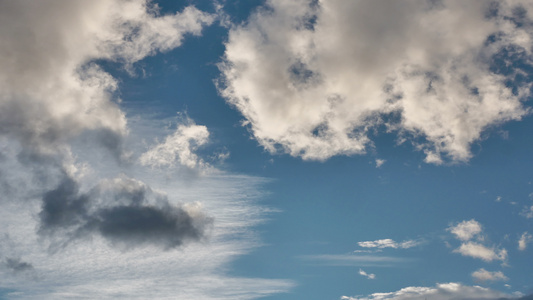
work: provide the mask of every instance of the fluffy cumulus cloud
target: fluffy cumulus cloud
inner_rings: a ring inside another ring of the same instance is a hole
[[[419,241],[412,240],[408,240],[400,242],[395,242],[394,240],[390,239],[379,239],[381,240],[370,241],[366,241],[358,242],[358,246],[365,248],[377,248],[381,249],[386,248],[391,248],[398,249],[396,248],[406,249],[414,247],[420,245]]]
[[[492,272],[488,271],[482,268],[472,273],[472,276],[475,280],[483,282],[488,281],[498,281],[500,280],[505,281],[509,279],[500,271],[494,272]]]
[[[172,167],[178,165],[191,169],[202,169],[207,167],[206,163],[193,152],[199,147],[207,143],[209,135],[208,129],[204,126],[194,124],[193,120],[188,120],[187,124],[180,124],[173,134],[166,137],[165,141],[153,147],[139,157],[142,164],[154,167]]]
[[[441,300],[464,299],[500,299],[517,298],[500,292],[478,286],[468,286],[458,283],[441,283],[443,284],[438,284],[434,287],[407,287],[395,292],[381,293],[375,293],[366,297],[356,297],[342,296],[341,300],[382,300],[386,299],[401,300]]]
[[[472,156],[471,144],[483,138],[483,132],[492,126],[511,120],[519,120],[529,112],[522,104],[529,94],[529,74],[519,67],[531,62],[531,17],[533,6],[530,1],[434,1],[416,0],[393,3],[386,1],[301,0],[293,1],[268,0],[265,8],[258,10],[245,24],[231,28],[223,62],[219,65],[223,75],[219,82],[220,93],[246,117],[244,121],[260,144],[273,153],[286,153],[306,159],[324,160],[332,156],[364,153],[373,144],[370,135],[378,131],[397,132],[399,142],[409,141],[426,155],[426,162],[434,163],[467,161]]]
[[[471,239],[482,232],[482,228],[480,223],[473,219],[468,221],[463,221],[454,226],[449,227],[447,230],[454,234],[456,238],[463,241],[467,241]]]
[[[501,249],[495,246],[488,246],[484,244],[484,238],[482,235],[482,225],[473,219],[472,220],[460,222],[456,225],[451,226],[446,230],[454,234],[455,238],[462,242],[459,248],[453,250],[454,253],[458,253],[464,256],[467,256],[483,260],[487,262],[491,262],[495,260],[499,260],[505,263],[509,254],[506,249],[502,248]],[[479,241],[471,241],[475,238]]]

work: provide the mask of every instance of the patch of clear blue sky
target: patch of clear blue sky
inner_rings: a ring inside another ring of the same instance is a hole
[[[130,77],[111,63],[103,63],[104,67],[121,79],[120,93],[127,110],[150,110],[162,117],[170,117],[184,110],[198,124],[208,126],[213,141],[210,147],[225,147],[231,154],[225,167],[232,172],[261,176],[274,179],[263,188],[270,193],[261,200],[263,204],[282,210],[269,216],[271,220],[256,228],[265,245],[232,263],[230,272],[237,276],[293,279],[298,286],[289,293],[274,295],[266,299],[337,299],[342,295],[355,295],[393,291],[408,286],[432,286],[439,282],[459,282],[474,284],[469,274],[481,267],[491,271],[503,270],[510,279],[513,289],[528,293],[533,292],[530,255],[517,250],[518,235],[526,231],[533,232],[531,221],[519,215],[524,206],[533,204],[528,195],[533,191],[532,181],[533,121],[531,117],[488,130],[484,139],[473,145],[474,158],[469,163],[450,166],[436,166],[423,163],[424,156],[408,143],[397,145],[395,135],[382,133],[374,137],[375,148],[369,149],[368,154],[348,157],[335,157],[325,162],[307,162],[285,155],[273,156],[265,152],[240,124],[243,117],[218,95],[213,81],[219,77],[217,65],[224,51],[227,29],[215,24],[205,28],[201,37],[187,36],[179,49],[148,58],[136,65],[138,77]],[[302,257],[309,255],[350,255],[359,248],[356,242],[386,238],[397,240],[420,239],[427,241],[422,246],[410,249],[386,249],[377,255],[408,259],[412,261],[386,266],[372,266],[362,263],[345,266],[328,266]],[[460,245],[445,230],[451,223],[475,219],[484,226],[489,244],[508,249],[510,267],[502,268],[499,262],[488,263],[451,252]],[[227,1],[226,11],[236,23],[244,22],[252,10],[264,1]],[[178,11],[188,4],[194,4],[201,10],[215,12],[211,1],[161,1],[162,13]],[[357,274],[360,267],[378,278],[369,280]],[[507,292],[502,282],[484,285]],[[375,166],[375,158],[385,159],[386,163],[380,169]],[[453,248],[447,248],[444,242],[449,242]]]

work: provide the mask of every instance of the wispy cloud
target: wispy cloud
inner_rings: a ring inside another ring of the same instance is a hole
[[[359,275],[366,277],[369,279],[375,279],[376,277],[376,275],[374,274],[370,274],[361,269],[359,269]]]
[[[520,28],[513,24],[513,5],[508,1],[500,1],[496,15],[490,18],[485,17],[491,2],[440,1],[438,5],[414,2],[397,3],[332,1],[311,6],[309,1],[295,1],[268,1],[266,10],[259,10],[244,24],[231,28],[220,70],[224,73],[219,85],[220,93],[245,116],[246,122],[256,140],[271,153],[284,153],[310,160],[325,160],[336,155],[349,155],[365,153],[375,132],[385,123],[388,132],[397,133],[399,140],[408,141],[425,154],[427,163],[464,162],[472,157],[470,146],[481,138],[484,131],[494,125],[511,120],[519,120],[529,112],[520,101],[530,95],[528,84],[514,80],[515,74],[490,67],[493,61],[508,59],[504,49],[517,48],[529,55],[528,31],[529,27]],[[514,92],[506,81],[514,82],[517,88]],[[529,63],[529,56],[523,62]]]
[[[395,242],[394,240],[390,239],[379,239],[381,240],[370,241],[366,241],[358,242],[358,246],[365,248],[375,248],[384,249],[382,248],[406,249],[418,246],[422,243],[421,241],[413,240],[408,240],[400,242]]]
[[[324,254],[320,255],[311,255],[301,256],[301,258],[312,263],[321,265],[340,266],[383,267],[389,267],[402,264],[414,262],[417,259],[409,258],[388,256],[374,255],[350,254]]]

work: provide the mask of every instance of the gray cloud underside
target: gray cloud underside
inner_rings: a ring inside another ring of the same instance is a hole
[[[207,230],[212,224],[213,220],[198,210],[194,216],[183,207],[170,204],[166,198],[153,192],[149,187],[138,181],[127,178],[120,178],[106,182],[94,188],[89,193],[80,193],[78,185],[73,179],[67,177],[54,189],[45,193],[43,199],[42,210],[39,214],[40,220],[39,232],[44,235],[66,235],[65,243],[70,240],[85,237],[91,234],[99,234],[113,244],[128,248],[148,244],[158,245],[168,249],[179,246],[188,241],[197,241],[204,238]]]

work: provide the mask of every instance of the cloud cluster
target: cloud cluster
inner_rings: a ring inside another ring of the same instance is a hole
[[[529,94],[529,74],[519,66],[531,64],[531,48],[533,4],[527,1],[416,1],[404,1],[400,4],[383,1],[320,1],[302,0],[292,1],[270,0],[244,23],[231,29],[220,71],[224,74],[219,82],[219,91],[245,118],[245,122],[258,142],[272,153],[285,153],[305,159],[324,160],[332,156],[364,153],[372,144],[371,135],[379,131],[396,132],[400,143],[408,140],[419,150],[425,152],[427,163],[464,162],[471,158],[471,144],[483,138],[482,134],[489,128],[510,120],[518,120],[529,112],[521,103]]]
[[[406,249],[414,247],[420,245],[419,241],[412,240],[408,240],[401,242],[395,242],[394,240],[390,239],[379,239],[381,240],[357,242],[359,246],[365,248],[377,248],[381,249],[386,248],[391,248],[398,249],[396,248]]]
[[[446,230],[455,235],[456,238],[461,241],[461,246],[452,252],[459,253],[464,256],[468,256],[490,262],[497,260],[504,262],[507,260],[507,249],[499,249],[494,246],[487,246],[481,243],[484,239],[482,235],[482,225],[473,219],[472,220],[459,222],[459,223],[450,227]],[[473,241],[471,240],[477,237],[477,241]]]
[[[434,287],[406,287],[394,292],[382,293],[375,293],[367,297],[356,297],[342,296],[341,300],[382,300],[386,299],[395,300],[441,300],[464,299],[499,299],[516,298],[500,292],[478,286],[468,286],[458,283],[442,283],[437,285]]]
[[[132,299],[249,299],[289,289],[291,282],[276,279],[236,278],[226,274],[228,264],[236,256],[256,246],[248,228],[262,220],[262,209],[251,202],[251,195],[257,195],[258,179],[242,176],[236,179],[227,174],[218,178],[201,178],[202,185],[184,184],[172,174],[155,180],[157,173],[138,164],[138,146],[133,143],[155,136],[138,136],[121,107],[119,79],[106,71],[107,66],[116,67],[114,74],[136,75],[136,63],[149,56],[179,47],[186,35],[199,35],[204,27],[214,21],[214,17],[191,6],[175,13],[161,14],[157,5],[148,0],[42,1],[0,1],[0,163],[0,190],[2,194],[0,216],[0,288],[7,298],[42,299],[65,299],[91,297],[101,299],[127,298]],[[202,165],[203,160],[193,152],[208,140],[207,128],[191,123],[149,150],[147,165],[192,167]],[[197,243],[207,236],[211,237],[209,243]],[[21,276],[30,271],[36,278]],[[151,128],[151,133],[160,132],[162,128]],[[162,251],[176,248],[181,251]]]
[[[110,60],[122,63],[127,67],[147,56],[179,46],[185,34],[200,34],[202,27],[212,22],[212,17],[192,7],[186,8],[183,12],[172,15],[159,16],[156,9],[143,0],[125,1],[121,0],[107,1],[98,0],[89,2],[55,1],[0,1],[0,10],[0,38],[3,42],[0,49],[0,134],[8,136],[23,144],[26,150],[41,155],[53,154],[58,151],[65,151],[65,144],[72,138],[85,131],[95,131],[99,143],[120,153],[120,139],[127,131],[125,115],[114,101],[114,92],[117,88],[117,81],[94,62],[98,60]]]

